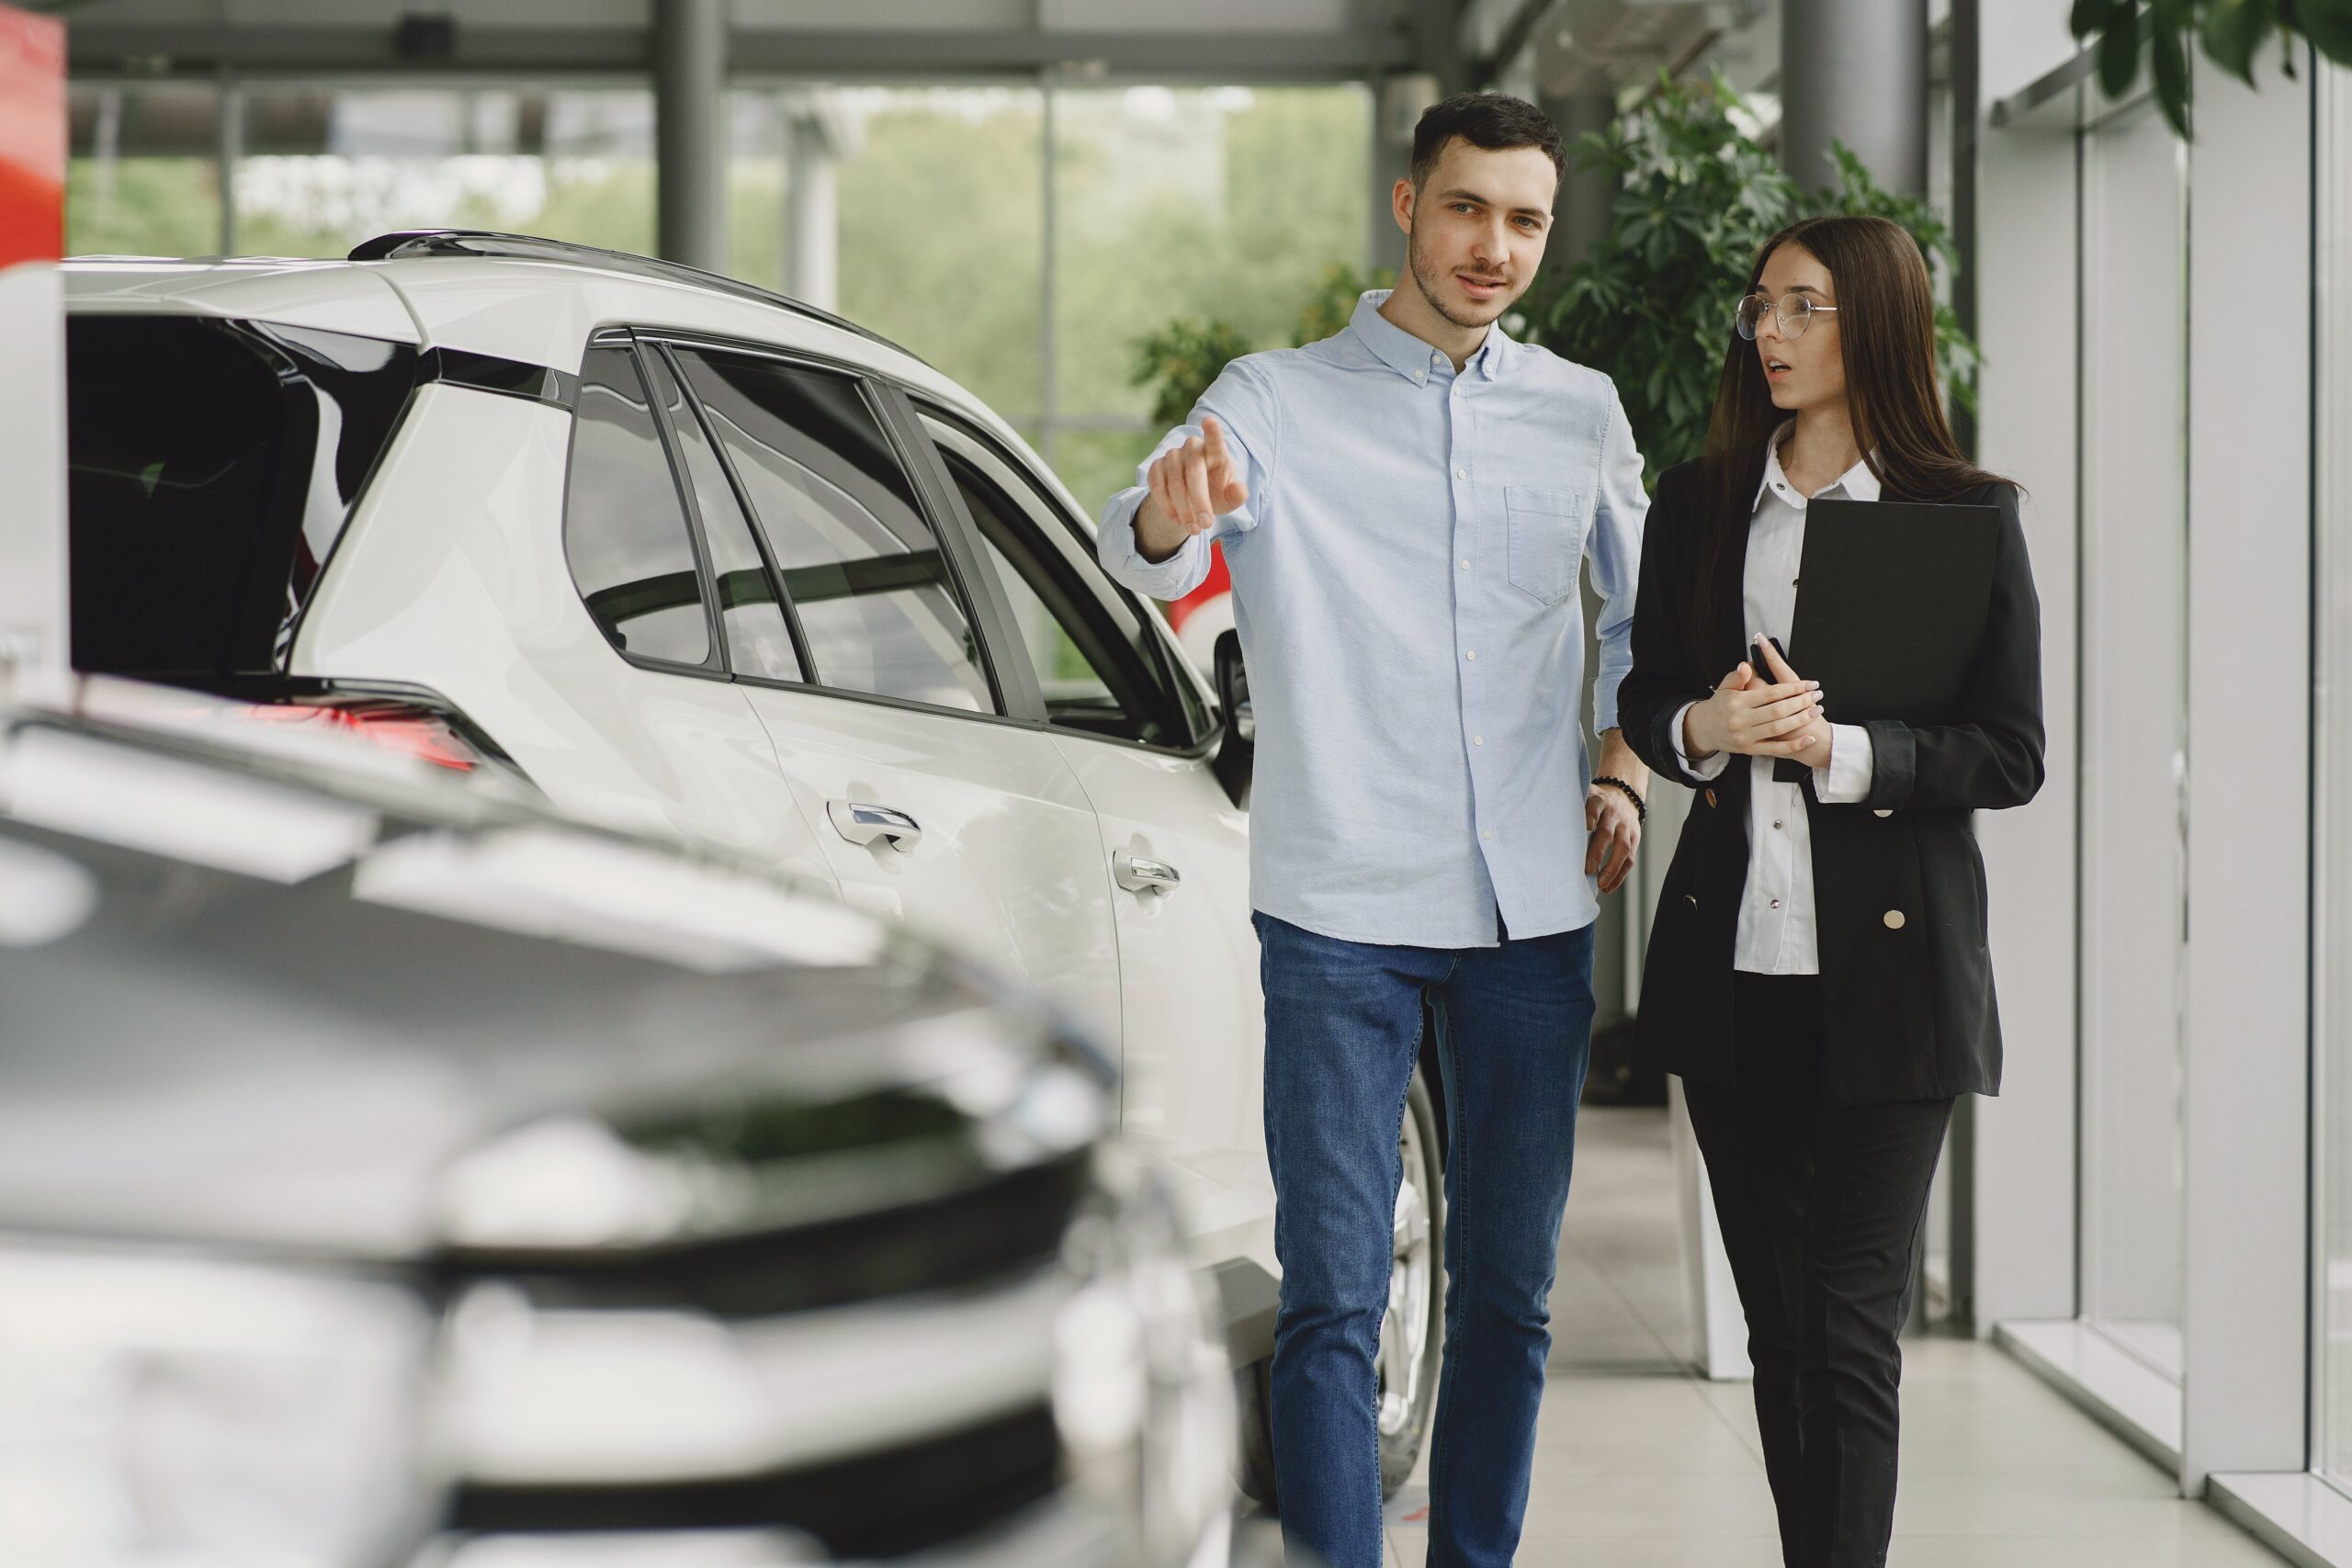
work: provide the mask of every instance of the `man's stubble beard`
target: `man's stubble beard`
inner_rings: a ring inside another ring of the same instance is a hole
[[[1417,230],[1408,231],[1408,267],[1417,288],[1431,309],[1451,324],[1465,330],[1475,330],[1492,326],[1519,297],[1515,294],[1496,302],[1492,313],[1482,318],[1466,319],[1457,314],[1444,303],[1430,279],[1430,268],[1426,268]]]

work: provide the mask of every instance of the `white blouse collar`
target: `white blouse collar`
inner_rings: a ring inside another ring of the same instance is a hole
[[[1759,506],[1768,491],[1776,495],[1791,506],[1803,511],[1808,499],[1798,491],[1786,477],[1778,453],[1794,427],[1794,419],[1784,421],[1773,433],[1768,444],[1767,468],[1750,507]],[[1846,498],[1867,502],[1878,502],[1882,493],[1882,484],[1866,461],[1860,461],[1819,493],[1826,496],[1834,491],[1841,491]]]

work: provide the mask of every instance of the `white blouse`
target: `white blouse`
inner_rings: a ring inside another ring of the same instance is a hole
[[[1737,970],[1771,975],[1815,975],[1819,969],[1809,821],[1801,784],[1773,779],[1773,757],[1751,757],[1749,862],[1736,930],[1734,963]],[[1763,634],[1789,642],[1804,542],[1807,499],[1790,483],[1781,467],[1779,449],[1792,427],[1792,421],[1775,432],[1755,503],[1743,579],[1743,605],[1748,641]],[[1868,797],[1874,764],[1867,728],[1833,722],[1830,763],[1812,770],[1815,795],[1823,803],[1859,803]],[[1685,751],[1684,720],[1694,702],[1677,711],[1670,732],[1678,761],[1691,776],[1712,781],[1724,772],[1733,754],[1722,750],[1693,765]],[[1875,502],[1882,488],[1865,463],[1858,463],[1818,495]],[[1834,712],[1837,694],[1823,687],[1824,709]]]

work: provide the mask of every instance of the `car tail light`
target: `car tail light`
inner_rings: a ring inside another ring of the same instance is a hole
[[[471,773],[490,766],[513,771],[513,761],[449,711],[418,701],[395,697],[351,695],[253,705],[244,710],[245,716],[260,722],[313,725],[357,737],[389,751],[414,757],[451,771]]]

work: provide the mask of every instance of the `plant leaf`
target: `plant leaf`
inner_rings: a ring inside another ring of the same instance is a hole
[[[2109,98],[2120,99],[2128,96],[2138,75],[2140,46],[2136,5],[2128,16],[2110,16],[2099,35],[2098,46],[2098,73],[2102,89]]]
[[[2220,67],[2251,85],[2253,52],[2278,20],[2267,0],[2215,0],[2201,28],[2204,52]]]
[[[2177,133],[2185,139],[2189,136],[2188,65],[2182,28],[2161,13],[2156,16],[2151,39],[2155,95],[2161,110]]]
[[[2080,41],[2112,26],[2119,11],[2126,9],[2129,6],[2120,6],[2117,0],[2073,0],[2069,20],[2070,32],[2076,40]]]
[[[2321,54],[2339,64],[2352,64],[2352,0],[2300,0],[2294,10],[2305,35]]]

